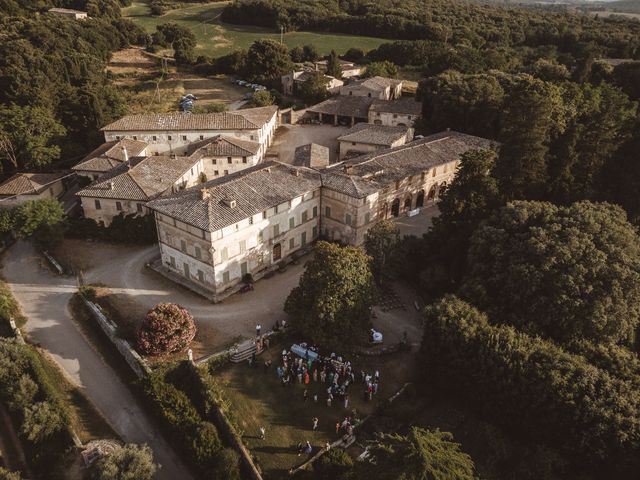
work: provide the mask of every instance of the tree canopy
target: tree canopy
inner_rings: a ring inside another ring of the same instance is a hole
[[[348,246],[344,247],[319,240],[314,247],[314,258],[307,263],[299,285],[292,290],[285,303],[285,310],[291,317],[291,326],[305,339],[320,346],[334,349],[338,346],[361,343],[365,336],[370,324],[369,309],[372,303],[375,289],[369,264],[370,259],[361,248]]]
[[[247,54],[245,69],[245,73],[250,80],[266,83],[273,83],[276,79],[279,84],[280,77],[291,72],[293,68],[292,60],[286,47],[272,40],[257,40],[250,47]]]
[[[640,319],[640,239],[635,228],[629,224],[622,209],[613,205],[579,202],[565,208],[542,202],[522,201],[510,203],[495,214],[473,234],[469,251],[469,271],[462,288],[465,296],[488,313],[492,321],[514,325],[521,329],[560,341],[583,338],[601,341],[619,342],[628,345],[633,341],[634,333]]]
[[[426,430],[412,426],[407,435],[393,434],[377,434],[376,438],[370,447],[370,454],[372,461],[365,461],[357,463],[355,479],[361,480],[373,478],[384,480],[438,480],[442,479],[453,480],[475,480],[474,464],[470,456],[460,450],[460,445],[453,442],[453,436],[448,432],[442,432],[438,430]]]

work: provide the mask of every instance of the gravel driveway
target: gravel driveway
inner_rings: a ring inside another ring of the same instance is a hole
[[[256,282],[254,291],[232,296],[221,303],[215,304],[168,280],[144,266],[159,255],[158,245],[148,247],[128,246],[78,240],[67,240],[61,252],[61,262],[66,263],[73,262],[81,267],[86,283],[97,283],[105,285],[118,298],[119,310],[125,310],[127,316],[142,320],[146,312],[155,305],[162,302],[175,302],[186,308],[193,316],[206,344],[206,353],[216,352],[239,337],[251,337],[255,332],[255,325],[260,322],[265,332],[278,320],[285,318],[283,307],[285,300],[290,292],[298,283],[308,256],[302,257],[297,265],[289,265],[284,273],[277,273],[271,278]]]
[[[156,477],[160,480],[192,479],[185,467],[162,437],[126,386],[84,336],[70,315],[68,303],[76,289],[76,278],[56,276],[43,265],[42,257],[36,253],[31,244],[20,241],[5,253],[3,274],[29,320],[23,328],[31,339],[47,350],[61,367],[69,379],[82,390],[113,428],[127,442],[146,443],[153,449],[155,461],[163,466]]]

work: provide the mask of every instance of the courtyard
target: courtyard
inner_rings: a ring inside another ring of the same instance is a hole
[[[274,137],[272,145],[267,152],[267,156],[276,157],[279,161],[292,164],[296,147],[311,143],[315,143],[329,148],[330,156],[330,162],[333,163],[338,160],[338,143],[337,138],[345,133],[349,127],[326,125],[315,125],[296,124],[292,125],[283,125],[278,128]]]

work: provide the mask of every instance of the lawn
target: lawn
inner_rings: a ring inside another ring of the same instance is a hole
[[[640,20],[640,13],[635,13],[616,11],[595,11],[591,14],[604,18],[612,16],[621,16],[629,18],[634,19]]]
[[[221,56],[239,48],[248,48],[255,40],[264,39],[280,40],[280,34],[266,28],[242,25],[234,25],[222,23],[219,17],[227,2],[219,2],[200,4],[194,4],[170,11],[159,17],[150,16],[150,11],[147,4],[143,2],[134,2],[131,6],[123,9],[123,14],[149,32],[154,32],[157,25],[170,22],[174,22],[189,28],[196,36],[197,42],[196,51],[197,55]],[[340,34],[308,32],[293,32],[284,34],[283,41],[289,48],[298,45],[313,44],[323,56],[333,50],[340,54],[353,47],[360,48],[366,51],[377,48],[380,44],[391,41],[387,39]]]
[[[309,441],[314,448],[314,453],[327,442],[331,443],[339,438],[335,430],[336,422],[340,422],[355,409],[361,419],[376,410],[379,402],[394,394],[414,373],[410,367],[416,358],[412,353],[395,354],[381,357],[366,357],[351,359],[358,372],[362,367],[371,373],[378,369],[381,373],[381,385],[377,396],[370,402],[365,402],[362,393],[363,389],[357,378],[349,391],[349,404],[347,410],[336,400],[330,408],[326,403],[326,385],[312,381],[310,385],[294,384],[283,388],[276,375],[275,369],[280,363],[280,353],[285,345],[290,346],[289,342],[273,344],[269,350],[258,357],[258,367],[250,368],[247,363],[226,366],[214,374],[223,381],[227,398],[231,404],[232,413],[243,432],[243,441],[257,461],[266,480],[284,478],[288,470],[301,464],[307,459],[306,455],[298,456],[295,447],[299,442]],[[319,428],[315,433],[312,429],[312,417],[319,418]],[[266,427],[266,438],[262,441],[258,434],[261,426]],[[263,363],[270,358],[274,362],[268,371],[264,370]],[[306,387],[310,398],[305,403],[303,396]],[[318,395],[318,404],[313,401],[314,393]]]

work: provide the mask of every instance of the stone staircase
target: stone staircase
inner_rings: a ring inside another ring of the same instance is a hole
[[[253,354],[257,352],[256,344],[254,339],[250,339],[237,345],[237,346],[231,356],[230,360],[234,363],[239,363],[247,360],[251,358]]]

